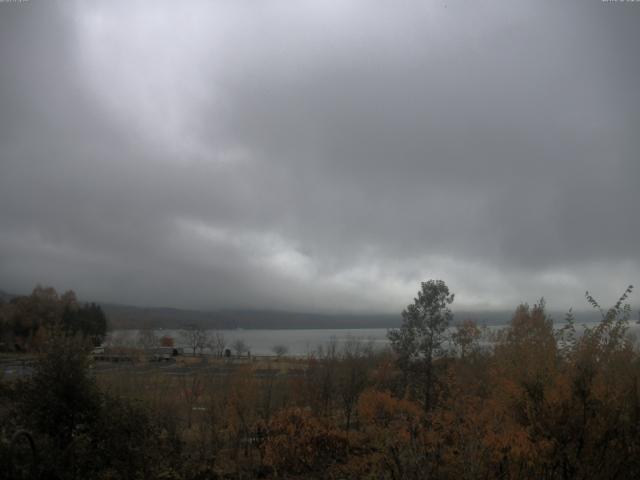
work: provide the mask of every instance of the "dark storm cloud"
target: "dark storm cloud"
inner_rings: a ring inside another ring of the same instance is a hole
[[[387,2],[163,2],[61,2],[0,3],[0,289],[26,292],[36,281],[77,290],[81,296],[113,301],[206,308],[247,307],[311,310],[397,310],[409,301],[422,279],[443,277],[467,306],[508,306],[544,295],[558,308],[578,305],[585,287],[609,300],[627,284],[637,282],[640,273],[637,218],[640,141],[637,134],[640,117],[638,5],[589,2],[408,2],[401,7]]]

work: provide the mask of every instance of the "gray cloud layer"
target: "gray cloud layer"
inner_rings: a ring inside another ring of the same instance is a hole
[[[129,303],[214,308],[242,307],[326,311],[397,311],[412,298],[421,280],[443,277],[458,294],[458,302],[468,307],[507,307],[545,295],[555,307],[581,306],[586,287],[610,302],[626,285],[640,279],[638,203],[640,99],[639,31],[640,5],[591,1],[472,2],[300,1],[245,2],[105,1],[61,3],[32,1],[0,4],[0,289],[26,292],[36,281],[77,290],[81,296]]]

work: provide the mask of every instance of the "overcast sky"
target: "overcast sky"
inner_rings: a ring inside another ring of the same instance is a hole
[[[384,0],[38,1],[0,2],[0,290],[26,294],[37,282],[76,291],[81,298],[123,303],[205,309],[256,308],[322,312],[398,312],[414,297],[421,281],[442,277],[456,294],[457,308],[508,308],[544,296],[554,309],[583,308],[586,288],[608,305],[640,276],[640,4],[602,1]]]

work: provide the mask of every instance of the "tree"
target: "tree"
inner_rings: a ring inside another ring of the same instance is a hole
[[[66,334],[73,335],[78,333],[92,341],[94,345],[99,345],[105,338],[107,327],[107,319],[100,306],[95,303],[80,305],[74,292],[70,290],[60,295],[51,287],[44,287],[37,285],[29,296],[14,297],[5,310],[4,330],[13,333],[13,343],[27,349],[33,349],[38,346],[36,340],[40,339],[44,333],[39,334],[40,330],[55,326],[61,328]]]
[[[92,340],[94,345],[100,345],[103,341],[106,335],[108,324],[108,320],[101,307],[93,302],[89,304],[85,304],[80,310],[80,315],[83,322],[81,330],[85,336],[90,337]]]
[[[71,291],[67,291],[61,298],[63,309],[61,318],[62,326],[67,333],[72,334],[80,333],[85,337],[91,339],[92,343],[96,346],[100,345],[106,336],[107,324],[107,320],[105,315],[100,306],[94,303],[86,304],[80,306],[75,299],[75,294]]]
[[[203,329],[193,325],[191,325],[185,329],[180,332],[181,337],[184,344],[192,350],[192,354],[195,356],[198,350],[202,355],[202,350],[207,346],[208,342],[208,336],[207,332]]]
[[[421,284],[421,289],[413,303],[408,305],[402,313],[403,322],[401,328],[389,330],[387,335],[391,343],[392,348],[398,357],[398,364],[405,375],[406,381],[415,393],[421,397],[425,411],[429,411],[435,404],[434,389],[435,382],[434,359],[443,353],[442,346],[446,338],[445,333],[454,315],[448,307],[455,298],[443,280],[430,280]]]
[[[322,417],[328,417],[335,402],[337,390],[337,373],[339,360],[338,343],[337,338],[333,337],[324,345],[319,345],[316,351],[309,360],[308,366],[305,377],[307,388],[308,402],[315,413]]]
[[[33,376],[21,379],[12,386],[10,397],[17,424],[32,433],[37,448],[39,475],[28,478],[113,478],[157,478],[170,449],[164,449],[166,441],[145,408],[137,404],[101,391],[89,368],[91,343],[80,335],[71,335],[59,326],[45,327],[40,355],[35,365]],[[0,441],[0,461],[3,446]],[[0,478],[7,478],[1,472]]]
[[[220,358],[223,357],[226,345],[226,340],[224,336],[220,331],[216,331],[212,337],[209,346],[213,352],[215,356]]]
[[[199,375],[193,374],[188,376],[184,375],[181,377],[182,381],[182,397],[184,400],[187,407],[187,424],[188,428],[191,428],[193,411],[194,406],[202,395],[204,393],[202,384],[202,380]]]
[[[4,299],[0,298],[0,350],[8,347],[12,343],[13,339],[13,331],[11,323],[12,313],[14,306],[9,304],[4,301]]]
[[[13,305],[11,322],[15,343],[20,344],[27,349],[34,347],[33,342],[39,329],[45,326],[50,327],[60,322],[62,311],[62,305],[56,290],[51,287],[44,287],[37,285],[29,296],[22,296],[13,298],[10,303]]]
[[[233,342],[232,347],[235,352],[236,352],[236,356],[239,357],[249,350],[249,346],[241,339],[238,339]]]
[[[64,449],[70,444],[79,429],[94,417],[99,406],[99,392],[95,380],[88,375],[90,345],[78,336],[68,336],[60,329],[52,328],[48,333],[42,347],[43,353],[36,364],[33,375],[28,381],[20,385],[21,415],[29,420],[29,425],[32,429],[49,435],[54,441],[57,448]]]
[[[460,357],[464,359],[468,354],[473,352],[478,346],[478,342],[481,337],[482,333],[481,329],[477,325],[475,321],[468,319],[455,325],[455,330],[451,335],[454,345],[459,349]]]
[[[333,474],[329,471],[332,465],[341,464],[345,461],[348,448],[347,440],[343,432],[330,428],[308,410],[294,407],[282,409],[272,418],[267,427],[268,433],[262,447],[265,463],[274,469],[278,478],[335,478],[344,476]]]
[[[284,345],[278,344],[280,345],[274,345],[271,350],[279,359],[288,353],[288,348]]]
[[[368,377],[369,361],[373,354],[373,347],[371,343],[364,343],[358,338],[349,337],[342,347],[341,354],[341,361],[339,365],[337,387],[345,419],[345,430],[348,432],[351,426],[352,417],[357,404],[358,398],[367,385],[368,381]]]
[[[151,325],[146,324],[139,330],[137,342],[139,346],[145,350],[151,349],[157,346],[159,342],[154,330],[149,326]]]

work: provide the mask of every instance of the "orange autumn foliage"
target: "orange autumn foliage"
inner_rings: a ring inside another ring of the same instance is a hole
[[[344,433],[322,422],[308,410],[294,407],[281,411],[272,418],[267,427],[267,438],[262,447],[264,463],[273,468],[275,472],[282,474],[300,474],[318,472],[331,466],[344,461],[347,450],[347,441]]]

